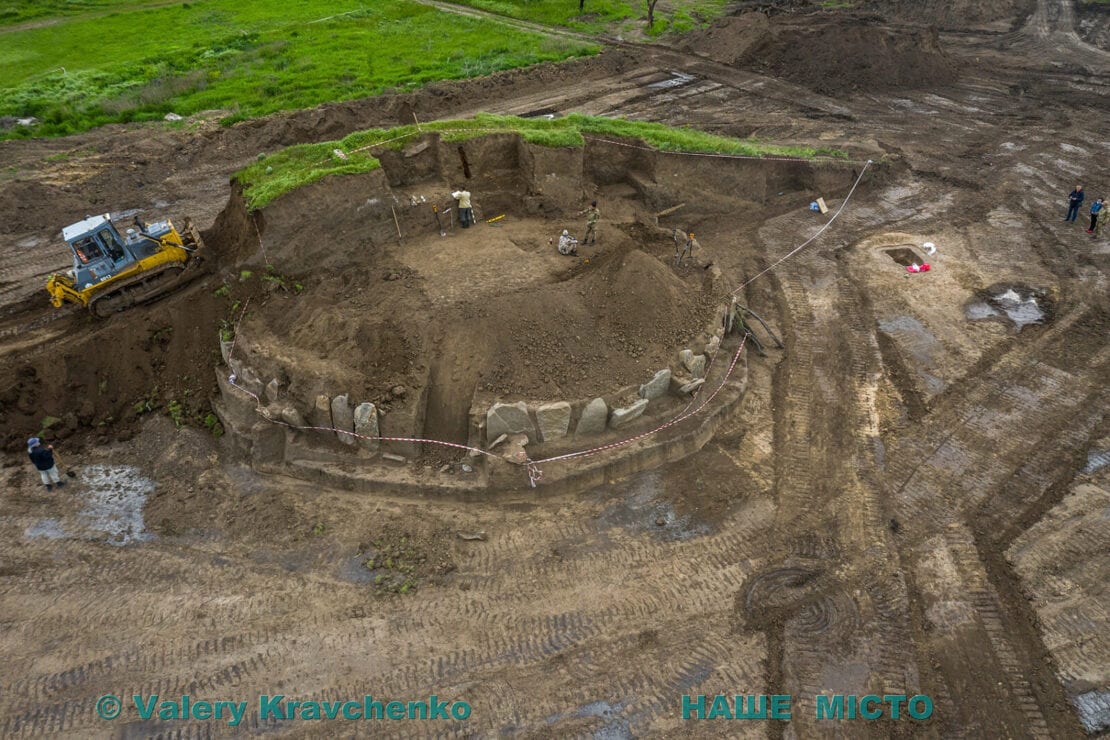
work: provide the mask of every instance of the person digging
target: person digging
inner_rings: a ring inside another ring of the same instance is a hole
[[[31,461],[35,466],[39,473],[42,481],[48,491],[52,491],[54,486],[62,487],[66,484],[61,479],[54,458],[52,445],[43,447],[39,438],[33,437],[28,440],[28,454]]]

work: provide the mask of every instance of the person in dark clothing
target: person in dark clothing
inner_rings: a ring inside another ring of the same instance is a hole
[[[1090,226],[1087,231],[1087,233],[1093,233],[1096,227],[1100,211],[1106,207],[1103,198],[1097,198],[1090,208]]]
[[[42,482],[48,490],[52,490],[55,484],[60,488],[65,485],[60,476],[55,463],[52,446],[43,447],[38,437],[33,437],[28,440],[28,453],[31,460],[40,474]]]
[[[1068,196],[1068,210],[1064,220],[1074,222],[1077,217],[1079,209],[1085,197],[1082,185],[1077,185]]]

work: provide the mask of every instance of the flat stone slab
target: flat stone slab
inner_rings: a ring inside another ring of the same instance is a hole
[[[609,420],[609,426],[615,429],[624,425],[643,414],[649,403],[648,399],[640,399],[631,405],[625,408],[613,410]]]
[[[604,432],[608,421],[609,410],[605,400],[599,397],[592,400],[583,410],[575,432],[576,436],[597,435]]]
[[[502,434],[526,434],[530,441],[536,441],[537,437],[536,431],[529,416],[526,404],[522,401],[511,404],[496,403],[487,411],[486,439],[495,439]]]
[[[688,395],[692,394],[696,390],[706,382],[704,378],[700,378],[684,384],[679,389],[680,393]]]
[[[355,446],[357,441],[353,434],[343,432],[349,432],[353,433],[355,429],[353,412],[349,405],[349,399],[347,394],[342,394],[331,399],[331,411],[332,423],[336,430],[336,435],[340,442],[350,446]]]
[[[354,431],[360,436],[357,441],[362,448],[375,453],[378,449],[381,442],[377,439],[367,439],[367,437],[376,437],[380,436],[378,415],[374,403],[364,402],[355,407],[353,415]]]
[[[535,411],[541,439],[545,442],[552,441],[565,437],[568,431],[571,417],[571,405],[566,402],[553,402],[538,406]]]
[[[643,399],[653,400],[666,394],[669,388],[672,373],[668,367],[657,372],[649,382],[640,386],[638,395]]]

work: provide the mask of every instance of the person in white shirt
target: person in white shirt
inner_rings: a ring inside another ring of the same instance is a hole
[[[473,214],[471,200],[471,192],[461,188],[451,194],[458,202],[459,219],[462,227],[467,229],[473,222]]]

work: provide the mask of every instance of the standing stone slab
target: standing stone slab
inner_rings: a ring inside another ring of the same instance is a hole
[[[332,428],[331,413],[331,406],[330,397],[326,395],[318,395],[315,400],[313,408],[310,413],[310,426],[329,429]]]
[[[336,435],[340,442],[353,447],[357,441],[351,434],[345,432],[354,432],[354,419],[347,393],[332,398],[331,403],[331,409],[332,423],[336,430]]]
[[[353,415],[355,432],[363,436],[357,440],[363,448],[371,452],[376,452],[380,444],[379,439],[368,439],[364,437],[376,437],[380,436],[378,416],[375,405],[368,402],[364,402],[355,407]]]
[[[571,405],[566,402],[555,402],[541,405],[536,408],[536,415],[540,434],[543,442],[561,439],[567,435],[571,416]]]
[[[684,363],[686,367],[695,379],[703,377],[705,372],[706,362],[706,358],[705,354],[691,355]]]
[[[640,386],[638,396],[643,399],[652,400],[661,397],[667,393],[671,379],[671,370],[667,368],[657,372],[649,382]]]
[[[605,400],[599,397],[592,400],[583,410],[575,432],[577,436],[602,434],[606,427],[609,411]]]
[[[609,420],[609,424],[614,430],[640,416],[648,406],[649,401],[646,399],[640,399],[628,407],[621,409],[614,409]]]
[[[280,396],[280,382],[274,377],[265,387],[265,396],[271,403],[279,401]]]
[[[522,401],[512,404],[496,403],[488,410],[487,415],[486,434],[487,440],[496,438],[502,434],[527,434],[530,441],[536,441],[536,431],[529,417],[526,404]]]

